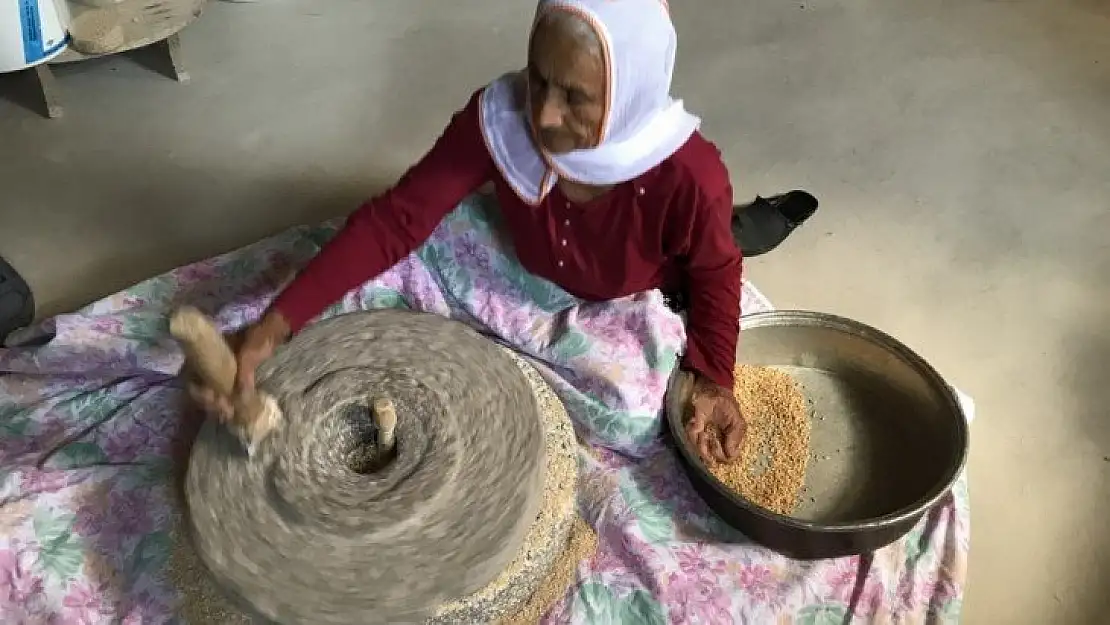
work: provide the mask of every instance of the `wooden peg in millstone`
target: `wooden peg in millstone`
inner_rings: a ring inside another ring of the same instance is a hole
[[[183,307],[172,314],[169,325],[170,333],[180,344],[185,356],[186,365],[194,371],[203,383],[222,395],[233,399],[233,415],[227,425],[246,447],[248,454],[252,454],[259,443],[279,426],[283,418],[280,408],[271,396],[259,390],[245,395],[236,392],[237,361],[231,348],[212,320],[195,308]]]
[[[380,398],[373,401],[373,416],[378,427],[377,446],[379,458],[383,458],[392,451],[395,445],[395,430],[397,422],[397,415],[392,401],[388,398]]]

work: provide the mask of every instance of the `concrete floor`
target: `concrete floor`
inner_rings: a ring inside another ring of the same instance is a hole
[[[819,215],[778,253],[749,263],[749,275],[782,307],[800,307],[844,314],[881,327],[908,342],[979,401],[971,464],[974,523],[966,622],[990,624],[1105,623],[1110,605],[1110,384],[1098,370],[1110,364],[1110,7],[1096,0],[1028,1],[799,0],[760,3],[701,0],[673,3],[682,43],[675,90],[705,119],[704,131],[723,148],[740,198],[795,187],[810,189],[824,202]],[[0,252],[27,274],[46,313],[64,311],[153,274],[254,240],[289,226],[342,213],[395,177],[429,145],[453,110],[477,85],[522,62],[531,1],[469,0],[457,11],[441,0],[264,0],[254,4],[216,4],[184,36],[193,83],[178,86],[126,58],[87,63],[58,72],[67,105],[65,119],[48,121],[27,110],[23,78],[0,75]]]

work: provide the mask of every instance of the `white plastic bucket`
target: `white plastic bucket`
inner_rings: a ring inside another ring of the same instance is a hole
[[[48,61],[65,50],[68,42],[68,8],[64,0],[0,0],[0,73],[19,70]]]

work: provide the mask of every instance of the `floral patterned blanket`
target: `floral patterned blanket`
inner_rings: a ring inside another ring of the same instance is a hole
[[[717,519],[696,496],[670,451],[658,441],[663,392],[685,341],[682,322],[654,292],[602,304],[583,302],[522,270],[500,229],[496,206],[480,195],[464,202],[420,249],[389,272],[348,294],[328,315],[367,308],[404,307],[446,315],[473,326],[531,358],[559,394],[591,449],[581,451],[580,511],[600,536],[597,555],[579,564],[575,582],[545,618],[545,623],[638,624],[794,623],[803,624],[956,622],[960,611],[969,535],[969,508],[965,478],[907,537],[867,558],[794,562],[755,545]],[[234,252],[178,269],[11,336],[0,352],[0,622],[10,624],[179,623],[181,596],[167,574],[175,500],[171,479],[182,437],[188,437],[181,386],[175,378],[182,358],[168,334],[165,317],[174,307],[189,303],[214,314],[224,329],[235,329],[258,317],[273,296],[334,232],[338,224],[297,228]],[[755,289],[745,284],[743,306],[748,313],[771,308]]]

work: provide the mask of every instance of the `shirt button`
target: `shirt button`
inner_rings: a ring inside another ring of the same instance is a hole
[[[643,187],[639,187],[637,191],[640,196],[641,194],[641,196],[645,194],[645,190]]]
[[[570,224],[570,220],[568,219],[563,221],[565,226],[569,226]]]
[[[561,244],[563,247],[567,246],[567,242],[568,243],[566,239],[562,239]]]
[[[565,205],[566,208],[569,209],[571,208],[571,206],[570,202],[566,202]]]
[[[564,261],[560,261],[562,260],[558,261],[558,267],[563,268],[565,264]]]

